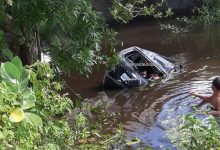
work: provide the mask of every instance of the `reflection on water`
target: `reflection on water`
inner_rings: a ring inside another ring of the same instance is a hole
[[[137,46],[154,51],[166,56],[171,56],[176,60],[184,65],[184,72],[172,76],[168,81],[150,88],[145,87],[132,89],[121,91],[109,91],[97,90],[96,88],[102,81],[104,73],[104,69],[101,70],[102,74],[98,71],[93,74],[90,79],[83,80],[79,80],[71,78],[67,79],[69,85],[84,97],[93,98],[97,95],[109,98],[109,101],[113,102],[112,111],[119,112],[121,115],[117,122],[121,123],[129,137],[137,137],[141,139],[143,143],[156,149],[163,149],[166,147],[172,147],[165,133],[169,128],[177,126],[180,115],[193,112],[192,107],[201,101],[198,99],[194,99],[187,93],[191,90],[206,94],[211,94],[211,82],[214,77],[220,75],[220,44],[218,40],[220,39],[220,27],[214,27],[206,31],[199,29],[191,33],[184,37],[173,38],[167,33],[160,31],[158,25],[141,22],[141,23],[115,28],[119,33],[118,40],[123,43],[123,47],[121,49],[136,45]],[[109,127],[111,130],[118,126],[112,126],[114,127]]]

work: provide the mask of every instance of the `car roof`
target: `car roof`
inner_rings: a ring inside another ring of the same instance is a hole
[[[120,50],[119,56],[123,58],[124,58],[125,55],[134,51],[138,51],[139,52],[146,58],[152,62],[155,66],[163,71],[166,75],[170,73],[174,68],[174,64],[166,59],[166,58],[163,57],[165,56],[162,56],[154,52],[134,46],[135,47],[132,47],[125,49],[121,51]]]

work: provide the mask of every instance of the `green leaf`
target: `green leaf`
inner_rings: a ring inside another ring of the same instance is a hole
[[[29,75],[28,70],[27,72],[24,68],[19,81],[20,83],[20,90],[22,91],[26,89],[29,81]]]
[[[19,101],[15,100],[13,101],[13,105],[16,105],[21,106],[23,104]]]
[[[3,66],[8,76],[12,79],[17,79],[18,80],[19,79],[21,74],[18,69],[13,63],[7,62],[3,64]]]
[[[5,137],[3,133],[3,132],[0,131],[0,139],[4,139]]]
[[[11,60],[11,64],[12,63],[16,66],[20,73],[21,74],[22,73],[24,68],[23,67],[22,63],[19,57],[15,56],[17,57],[15,57]]]
[[[8,49],[3,49],[2,51],[3,55],[9,59],[12,59],[13,57],[13,53]]]
[[[0,73],[2,78],[8,81],[10,81],[10,78],[7,74],[4,67],[4,63],[1,64]]]
[[[25,115],[26,119],[32,123],[33,124],[37,126],[42,126],[43,124],[42,120],[38,115],[31,113],[25,113]]]
[[[9,87],[10,91],[14,92],[18,92],[19,85],[15,84],[17,82],[13,81],[15,82],[9,81],[5,81],[6,85]],[[15,80],[15,79],[14,78],[14,80]]]
[[[23,93],[22,97],[23,95],[22,108],[25,109],[23,110],[28,109],[32,107],[36,105],[35,104],[36,99],[35,95],[32,94],[31,91],[27,91],[24,93]]]

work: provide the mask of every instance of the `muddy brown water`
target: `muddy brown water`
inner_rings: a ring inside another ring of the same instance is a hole
[[[220,26],[216,26],[205,29],[198,28],[192,31],[185,36],[172,37],[169,33],[162,31],[157,23],[140,22],[120,27],[115,27],[115,30],[119,32],[118,39],[120,45],[118,49],[123,49],[132,46],[138,46],[161,54],[172,58],[184,65],[184,71],[179,74],[173,75],[166,81],[150,88],[145,87],[137,88],[121,91],[105,91],[99,87],[102,83],[105,70],[103,67],[96,71],[87,79],[83,77],[73,75],[66,79],[68,85],[84,98],[91,99],[95,99],[100,98],[107,99],[113,103],[112,111],[120,113],[120,117],[117,119],[117,123],[121,123],[129,138],[136,137],[141,139],[144,145],[149,146],[155,149],[164,149],[167,147],[173,147],[166,135],[169,128],[177,126],[180,116],[192,112],[192,106],[200,102],[200,99],[193,99],[187,92],[191,90],[206,94],[211,94],[211,82],[214,77],[220,75]],[[116,127],[116,125],[107,128],[113,131]]]

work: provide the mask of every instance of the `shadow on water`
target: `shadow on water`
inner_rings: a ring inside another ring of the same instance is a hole
[[[141,23],[116,28],[119,33],[118,40],[124,46],[119,49],[123,49],[134,45],[148,49],[169,57],[171,56],[176,60],[184,65],[184,72],[173,76],[167,81],[159,85],[154,86],[150,88],[145,87],[132,89],[121,91],[107,91],[97,90],[96,87],[101,84],[104,74],[104,69],[95,72],[89,79],[81,78],[80,80],[73,77],[65,79],[69,85],[84,97],[93,99],[100,97],[108,98],[113,104],[111,111],[121,113],[120,118],[118,118],[117,123],[111,127],[108,127],[109,130],[113,130],[117,127],[116,124],[121,123],[129,137],[136,137],[141,139],[144,144],[156,149],[162,149],[172,146],[166,136],[166,132],[169,128],[177,126],[180,116],[192,112],[192,106],[199,103],[200,99],[194,99],[187,93],[191,90],[206,94],[211,94],[211,82],[214,77],[220,75],[220,44],[218,40],[220,39],[220,27],[214,27],[207,30],[198,29],[190,33],[184,37],[171,37],[168,33],[161,31],[158,25],[141,22]]]

